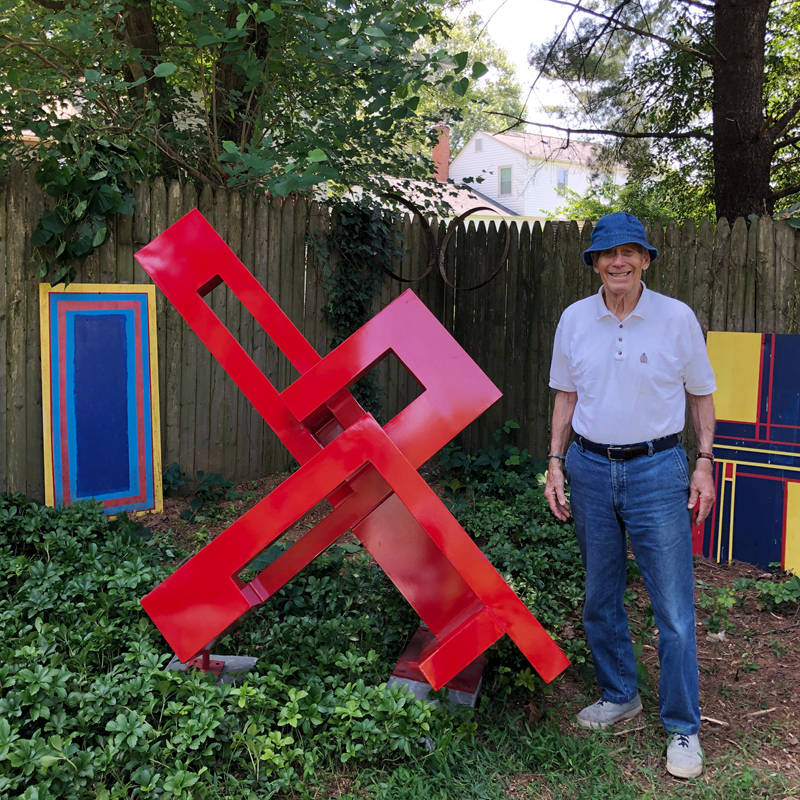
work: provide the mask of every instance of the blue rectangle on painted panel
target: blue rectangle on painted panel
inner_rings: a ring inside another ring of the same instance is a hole
[[[798,382],[798,363],[800,363],[800,337],[793,335],[774,335],[774,354],[770,424],[789,426],[796,429],[800,424],[800,386]],[[772,438],[780,438],[786,440],[786,435],[791,432],[785,429],[780,431],[772,431]],[[797,437],[790,440],[797,441]]]
[[[85,498],[130,491],[131,479],[129,444],[128,350],[129,346],[124,315],[111,313],[107,314],[76,314],[74,320],[74,401],[77,450],[77,496]]]
[[[774,562],[781,563],[783,540],[783,514],[785,485],[782,481],[736,476],[736,496],[733,526],[734,533],[732,558],[756,565],[766,569]]]

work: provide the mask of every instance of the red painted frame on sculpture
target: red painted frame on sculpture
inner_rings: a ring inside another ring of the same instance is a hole
[[[182,662],[190,659],[232,626],[243,615],[266,600],[350,528],[435,635],[435,641],[419,656],[419,667],[434,689],[440,688],[507,632],[545,681],[550,681],[569,665],[565,655],[493,567],[416,470],[502,395],[413,292],[407,290],[323,359],[197,210],[189,213],[136,254],[136,258],[301,465],[297,471],[140,601]],[[222,282],[234,293],[301,375],[281,393],[275,388],[202,298]],[[422,385],[424,391],[382,428],[354,399],[348,388],[391,351]],[[242,569],[323,498],[329,501],[332,511],[250,582],[238,578]]]

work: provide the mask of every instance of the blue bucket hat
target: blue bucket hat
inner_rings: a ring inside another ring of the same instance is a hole
[[[607,250],[626,243],[637,243],[649,251],[651,262],[658,257],[658,250],[647,242],[645,229],[641,221],[632,214],[625,212],[615,212],[599,218],[592,232],[590,247],[583,252],[583,259],[586,265],[592,266],[591,252]]]

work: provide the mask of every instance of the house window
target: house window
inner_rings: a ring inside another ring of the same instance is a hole
[[[561,191],[565,190],[568,186],[568,171],[565,169],[559,169],[557,172],[557,188]]]
[[[476,139],[475,143],[474,144],[474,148],[475,152],[482,152],[482,146],[483,142],[482,139]]]
[[[499,195],[510,195],[512,192],[512,167],[500,167],[499,174]]]

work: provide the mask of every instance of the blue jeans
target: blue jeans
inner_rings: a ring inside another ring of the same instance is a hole
[[[603,699],[617,704],[632,700],[637,694],[637,671],[623,598],[626,585],[627,534],[650,598],[659,635],[658,648],[660,667],[659,698],[661,720],[669,733],[697,734],[700,721],[690,514],[687,508],[689,476],[686,456],[682,446],[624,461],[615,461],[581,448],[576,441],[568,450],[566,465],[571,487],[571,505],[586,573],[584,625]]]

